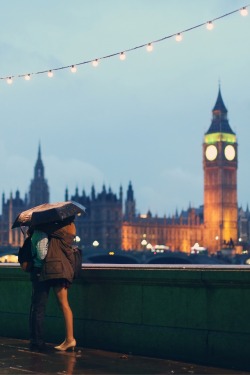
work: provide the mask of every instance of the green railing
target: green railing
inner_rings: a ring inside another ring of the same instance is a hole
[[[71,306],[74,313],[75,334],[78,344],[82,346],[138,355],[157,357],[246,370],[250,370],[250,266],[180,266],[112,265],[88,265],[83,265],[81,278],[75,281],[69,292]],[[1,336],[28,339],[28,321],[31,287],[29,276],[18,267],[3,265],[0,268],[0,318]],[[58,343],[64,339],[64,327],[62,315],[51,290],[45,321],[47,341]]]

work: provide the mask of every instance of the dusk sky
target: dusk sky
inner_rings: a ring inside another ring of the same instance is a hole
[[[19,189],[22,198],[29,189],[40,142],[46,177],[50,187],[50,201],[63,201],[66,186],[70,195],[75,193],[75,188],[90,194],[92,183],[100,193],[103,184],[118,195],[121,184],[125,196],[129,181],[132,181],[138,212],[144,213],[150,209],[153,214],[169,216],[190,206],[198,207],[203,204],[203,185],[202,146],[204,134],[209,128],[220,82],[222,97],[228,110],[229,124],[237,136],[239,153],[238,178],[238,204],[244,208],[250,203],[249,151],[250,135],[250,51],[249,47],[250,25],[250,7],[246,17],[241,16],[239,11],[215,21],[213,30],[208,31],[204,25],[183,33],[183,41],[177,42],[174,36],[153,44],[153,51],[147,52],[145,47],[134,48],[189,29],[248,5],[244,0],[74,0],[60,0],[36,2],[29,0],[10,0],[1,3],[0,61],[0,78],[13,76],[13,84],[8,84],[6,79],[0,79],[1,120],[0,141],[0,194],[4,193],[7,199]],[[54,78],[48,78],[47,73],[31,74],[97,59],[101,60],[96,68],[90,63],[79,65],[75,74],[68,68],[54,71]],[[119,54],[105,59],[100,58],[127,50],[124,62],[119,59]],[[29,81],[17,76],[31,73]]]

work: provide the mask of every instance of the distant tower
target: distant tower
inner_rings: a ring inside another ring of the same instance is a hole
[[[131,221],[135,218],[136,212],[136,203],[134,198],[134,194],[131,182],[129,182],[128,191],[127,189],[127,194],[125,202],[125,213],[124,217],[125,221]]]
[[[237,193],[237,145],[236,136],[229,124],[227,117],[227,110],[222,99],[220,88],[219,89],[218,96],[212,112],[212,121],[210,126],[204,137],[203,150],[204,188],[204,246],[208,246],[209,252],[213,253],[220,249],[225,243],[232,245],[237,242],[237,224],[238,216]]]
[[[31,207],[34,206],[49,202],[49,189],[47,181],[44,176],[44,168],[41,156],[41,147],[39,143],[38,156],[34,169],[34,177],[32,181],[31,180],[29,195],[29,204]]]

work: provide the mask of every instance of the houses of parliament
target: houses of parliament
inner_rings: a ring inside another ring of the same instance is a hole
[[[100,248],[107,250],[140,250],[158,245],[163,245],[173,251],[177,250],[189,253],[192,246],[196,243],[207,248],[210,255],[224,247],[234,247],[241,244],[248,244],[250,240],[250,211],[237,206],[237,176],[238,154],[236,135],[229,124],[227,116],[227,109],[223,101],[220,88],[212,113],[211,123],[204,137],[202,148],[204,183],[203,189],[204,193],[203,205],[197,208],[191,206],[181,212],[169,217],[163,217],[153,216],[150,211],[145,215],[137,214],[136,201],[131,181],[124,196],[122,186],[117,194],[103,185],[102,190],[97,193],[93,185],[89,195],[76,189],[72,196],[66,188],[65,192],[65,201],[72,200],[80,203],[86,207],[86,214],[76,218],[77,234],[80,238],[83,246],[88,247],[98,244]],[[23,235],[20,229],[11,229],[13,221],[20,212],[37,205],[50,201],[48,182],[45,177],[45,171],[39,144],[38,155],[34,168],[34,175],[29,187],[29,192],[22,198],[18,189],[14,195],[10,194],[8,198],[2,195],[2,213],[0,217],[0,246],[20,246],[23,241]]]

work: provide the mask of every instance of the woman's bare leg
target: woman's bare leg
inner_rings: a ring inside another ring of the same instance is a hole
[[[68,343],[73,341],[74,340],[73,327],[73,315],[72,311],[68,302],[68,289],[63,287],[54,287],[54,291],[56,295],[59,305],[62,310],[64,316],[65,324],[65,338]]]

